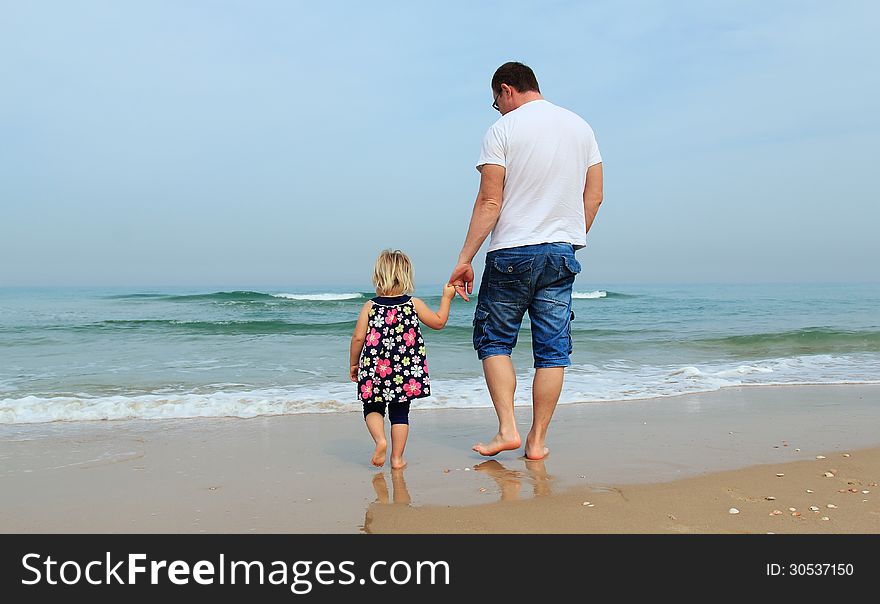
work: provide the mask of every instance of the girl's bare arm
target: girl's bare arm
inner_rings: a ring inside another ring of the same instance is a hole
[[[412,300],[419,320],[427,326],[436,330],[442,330],[445,326],[448,320],[452,298],[455,296],[455,288],[449,284],[445,284],[439,310],[435,312],[428,307],[421,299],[413,297]]]
[[[350,353],[350,380],[357,382],[357,369],[364,342],[366,338],[369,318],[369,311],[372,306],[372,301],[367,301],[361,309],[351,340]]]

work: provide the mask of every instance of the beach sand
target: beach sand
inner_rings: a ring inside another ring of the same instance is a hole
[[[522,472],[507,470],[496,462],[490,461],[477,468],[497,481],[502,501],[485,505],[467,506],[429,506],[415,507],[374,503],[367,512],[366,531],[370,533],[786,533],[880,533],[880,498],[877,484],[880,479],[880,447],[845,453],[833,452],[824,459],[754,466],[739,470],[720,472],[666,483],[618,486],[584,486],[554,495],[547,484],[547,474],[542,461],[524,462],[526,469]],[[532,489],[533,497],[521,501],[523,488]]]
[[[570,533],[737,532],[880,533],[880,385],[738,386],[711,392],[625,402],[569,404],[558,407],[549,437],[550,455],[543,463],[524,460],[521,450],[505,452],[488,461],[469,449],[474,442],[491,438],[496,427],[493,409],[413,410],[405,471],[376,470],[369,463],[372,447],[360,413],[334,413],[231,419],[87,422],[0,426],[0,533],[151,533],[552,532]],[[530,408],[516,408],[520,428],[527,431]]]

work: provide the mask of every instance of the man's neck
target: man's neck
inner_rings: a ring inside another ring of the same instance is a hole
[[[515,110],[523,105],[536,100],[544,100],[544,98],[539,92],[533,91],[527,91],[517,95]]]

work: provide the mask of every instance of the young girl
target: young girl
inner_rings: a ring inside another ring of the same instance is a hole
[[[400,469],[406,465],[403,456],[408,434],[408,416],[410,403],[413,399],[430,396],[430,389],[425,346],[420,329],[419,321],[436,330],[443,329],[447,322],[452,298],[455,294],[454,286],[445,284],[439,310],[435,313],[422,300],[409,296],[414,291],[412,263],[402,251],[384,250],[376,261],[372,279],[377,296],[366,303],[361,310],[351,341],[350,354],[350,379],[358,384],[358,399],[362,401],[365,421],[376,446],[372,459],[373,465],[380,467],[384,465],[387,447],[384,426],[385,409],[387,404],[391,427],[391,469]]]

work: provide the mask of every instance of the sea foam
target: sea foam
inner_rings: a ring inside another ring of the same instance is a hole
[[[307,294],[281,293],[271,295],[274,297],[294,300],[311,301],[328,301],[347,300],[361,298],[363,294],[357,293],[329,293]]]
[[[156,392],[145,394],[101,396],[30,396],[0,399],[0,423],[10,424],[73,421],[215,417],[251,418],[256,416],[313,413],[355,412],[361,409],[353,383],[329,380],[319,383],[270,388],[251,388],[240,384],[216,385],[217,391],[181,392]],[[619,359],[597,364],[572,365],[567,371],[560,404],[580,402],[611,402],[675,396],[689,393],[708,392],[734,386],[755,385],[880,383],[880,358],[876,355],[810,355],[796,358],[778,358],[746,363],[716,363],[693,365],[642,365]],[[432,396],[414,401],[412,409],[489,408],[492,404],[482,375],[452,379],[431,377]],[[531,406],[531,385],[534,369],[518,372],[515,406]]]

